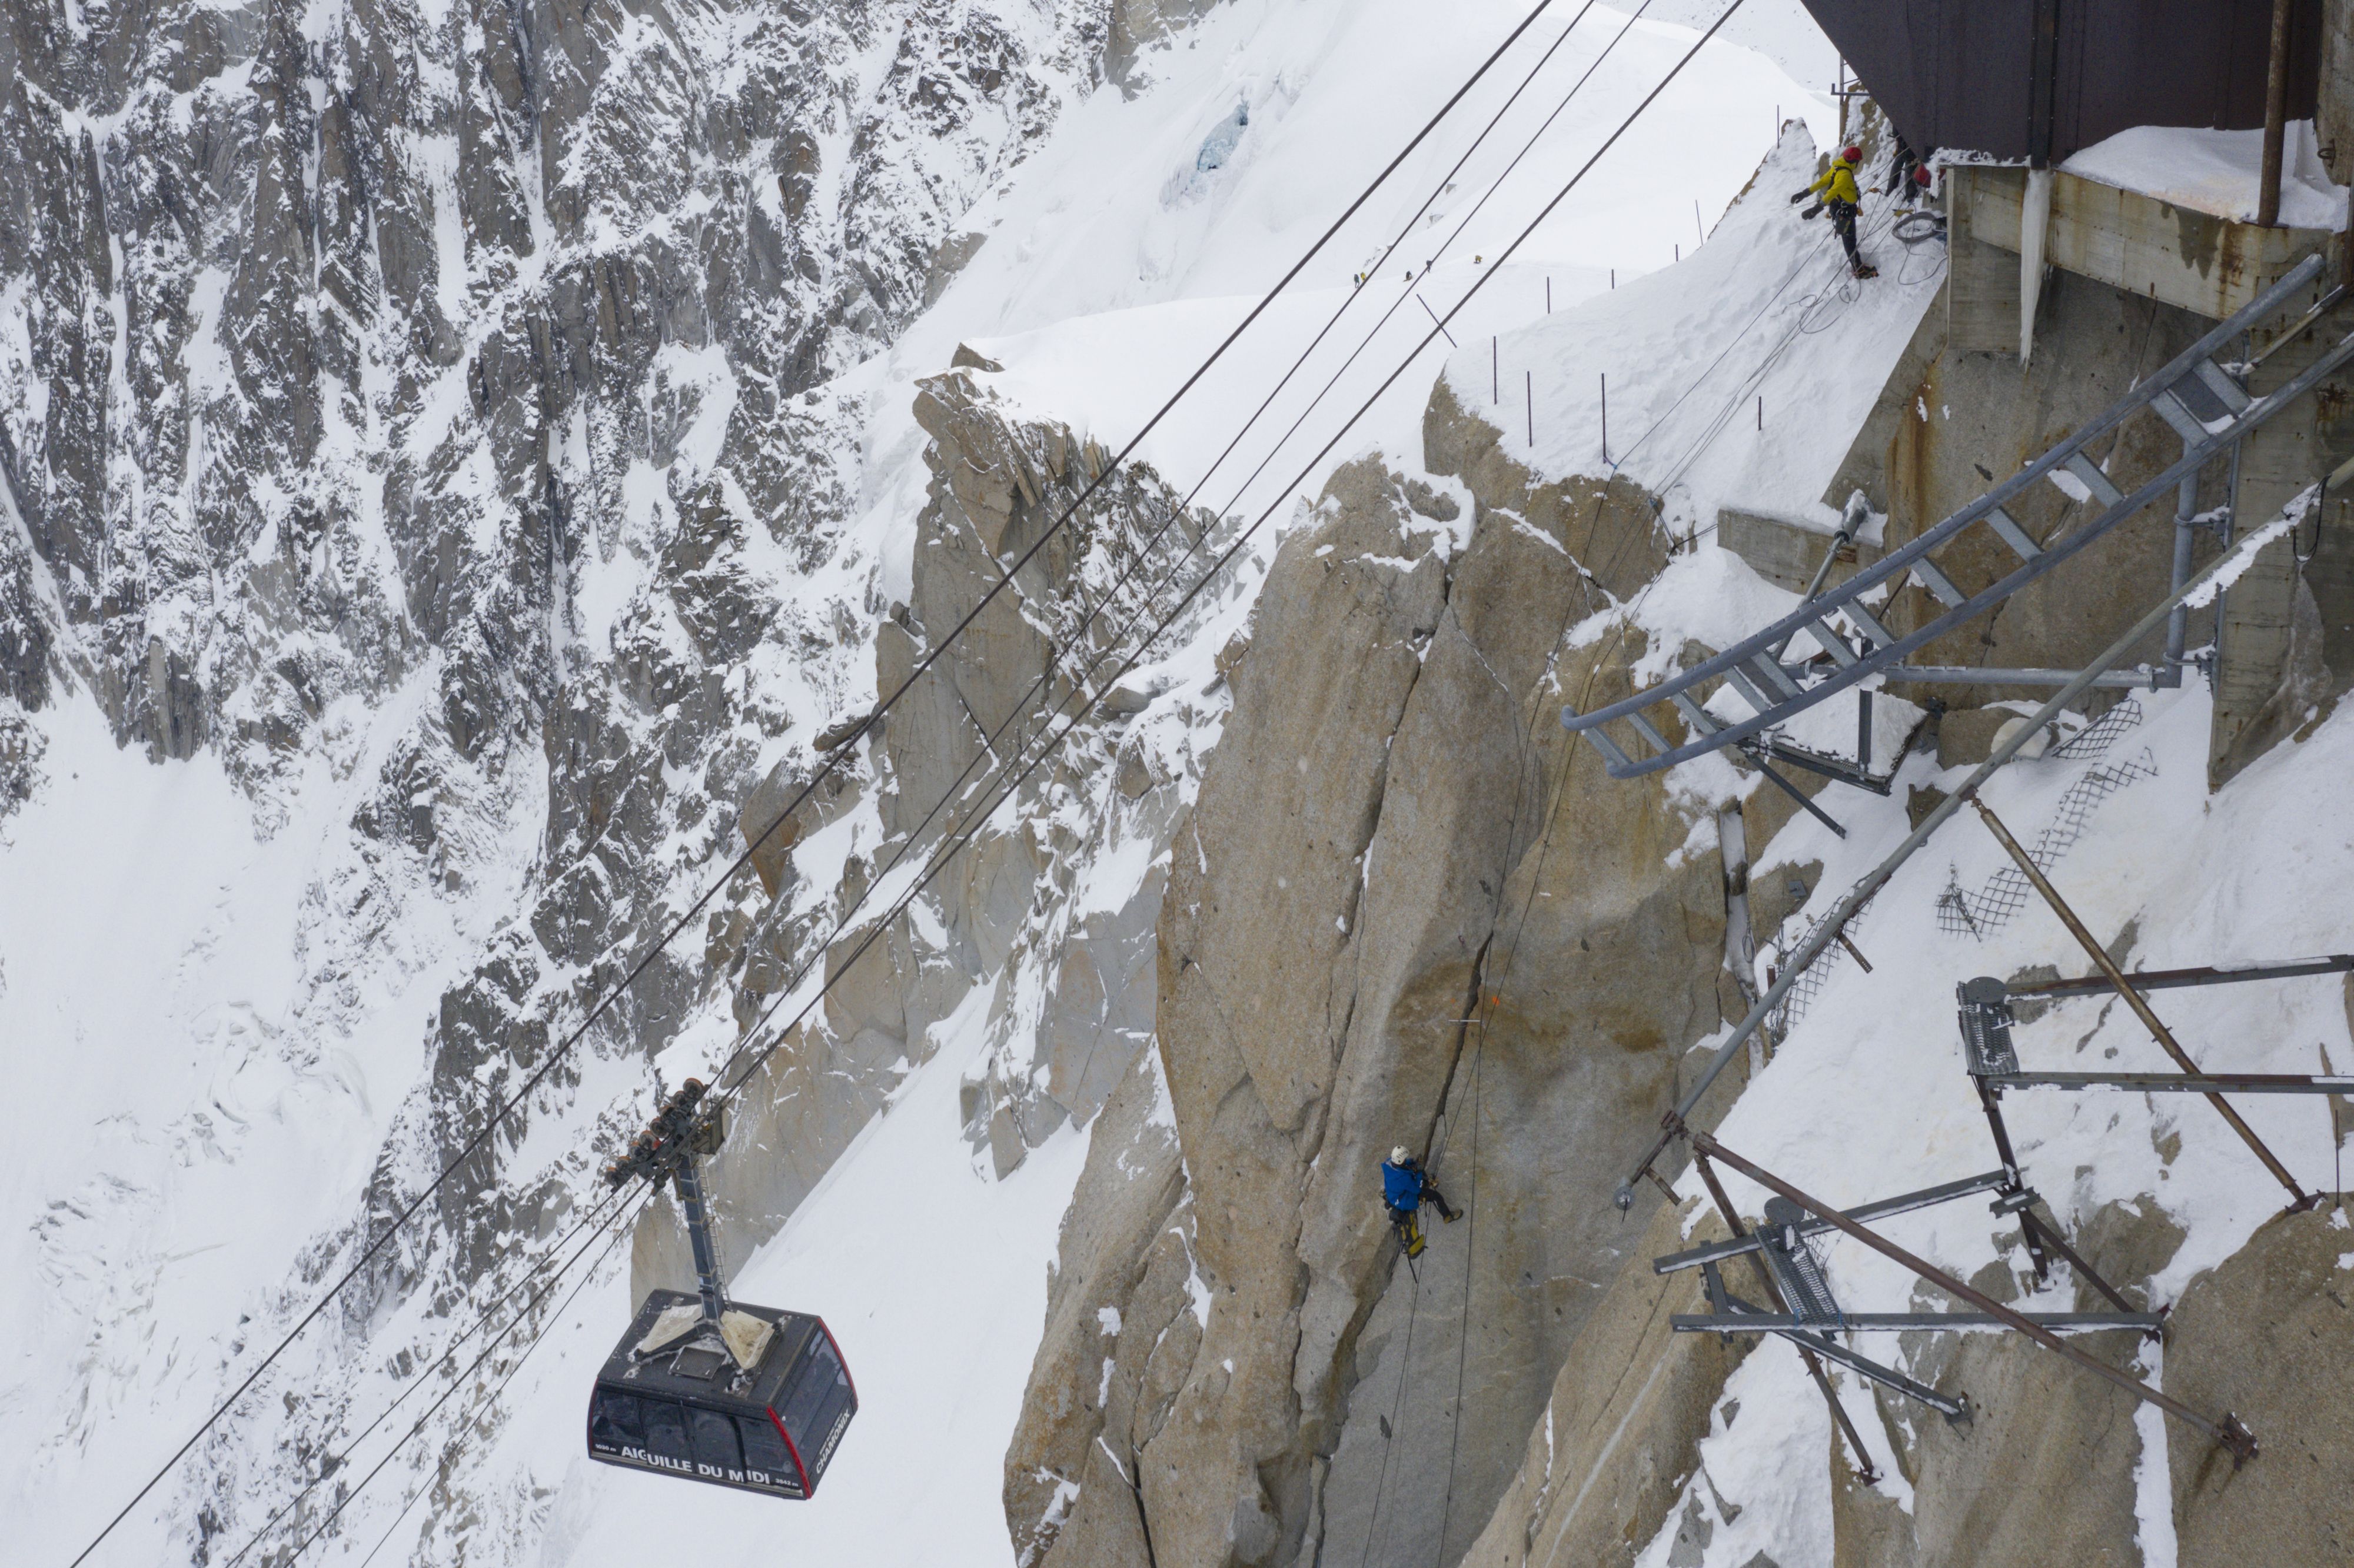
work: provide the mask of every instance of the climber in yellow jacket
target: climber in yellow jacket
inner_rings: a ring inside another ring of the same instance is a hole
[[[1813,196],[1819,198],[1816,207],[1810,207],[1801,216],[1810,218],[1818,211],[1827,208],[1849,259],[1852,274],[1860,280],[1877,277],[1877,270],[1863,260],[1857,247],[1856,225],[1861,197],[1855,174],[1862,160],[1862,149],[1851,144],[1832,160],[1829,168],[1805,189],[1790,197],[1794,205]]]

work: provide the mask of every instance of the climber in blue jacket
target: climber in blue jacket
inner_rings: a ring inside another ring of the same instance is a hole
[[[1404,1145],[1393,1149],[1390,1159],[1383,1165],[1384,1198],[1405,1254],[1409,1258],[1419,1257],[1426,1240],[1418,1224],[1418,1212],[1426,1202],[1437,1207],[1445,1222],[1452,1223],[1460,1217],[1460,1212],[1452,1208]]]

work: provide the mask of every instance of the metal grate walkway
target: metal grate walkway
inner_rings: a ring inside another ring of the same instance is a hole
[[[1615,779],[1641,776],[1748,739],[1877,674],[1903,680],[1905,656],[1990,610],[2158,499],[2354,357],[2351,334],[2296,378],[2264,397],[2253,398],[2212,357],[2284,308],[2321,272],[2324,260],[2317,254],[2301,263],[2240,313],[2220,324],[2108,408],[2003,482],[1872,567],[1731,648],[1649,690],[1585,715],[1564,706],[1561,722],[1591,739]],[[2085,448],[2146,408],[2166,420],[2184,443],[2179,461],[2129,494],[2119,492]],[[2074,532],[2039,546],[2003,508],[2035,484],[2049,482],[2083,493],[2102,509]],[[1967,594],[1938,563],[1958,538],[1975,528],[1994,535],[2020,563],[2014,570],[1975,594]],[[1887,603],[1909,577],[1946,606],[1944,612],[1902,638],[1882,624],[1868,599]],[[1705,711],[1702,689],[1720,681],[1738,693],[1754,713],[1734,721]],[[1780,653],[1802,631],[1822,652],[1790,663]],[[1622,721],[1649,755],[1633,756],[1603,726]],[[1672,740],[1670,727],[1681,727],[1688,738]]]

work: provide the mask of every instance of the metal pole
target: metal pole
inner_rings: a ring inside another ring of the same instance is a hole
[[[1792,1340],[1854,1455],[1858,1479],[1868,1486],[1880,1479],[1864,1445],[1812,1349],[1793,1335]],[[1745,1239],[1747,1233],[1704,1155],[1694,1161],[1734,1240]],[[1789,1314],[1793,1310],[1776,1285],[1760,1250],[1752,1250],[1747,1255],[1767,1300]]]
[[[2135,990],[2092,933],[2069,906],[1995,813],[1972,790],[1967,797],[1982,820],[2022,873],[2169,1056],[2187,1074],[2197,1075],[2201,1071],[2159,1019],[2145,997]],[[2319,1199],[2306,1192],[2221,1096],[2209,1092],[2208,1099],[2295,1199],[2292,1213],[2314,1206]]]
[[[2258,210],[2255,221],[2259,227],[2272,227],[2278,223],[2285,133],[2291,13],[2291,0],[2274,0],[2271,32]]]
[[[679,1162],[673,1179],[684,1211],[698,1279],[704,1319],[716,1323],[719,1321],[725,1301],[716,1254],[709,1233],[708,1220],[700,1186],[697,1160],[690,1154]]]
[[[1631,1208],[1634,1181],[1642,1178],[1673,1137],[1672,1129],[1691,1113],[1712,1083],[1825,948],[1841,932],[1850,919],[1959,808],[1962,801],[2014,757],[2017,751],[2146,637],[2158,629],[2173,609],[2222,573],[2242,567],[2245,549],[2228,549],[2189,581],[2172,591],[2061,689],[1951,795],[1938,804],[1894,851],[1848,891],[1817,931],[1788,959],[1782,971],[1753,1006],[1663,1123],[1663,1129],[1613,1194],[1621,1212]]]
[[[1763,749],[1747,753],[1749,758],[1767,779],[1784,791],[1803,809],[1843,840],[1847,837],[1847,830],[1819,807],[1787,778],[1771,767],[1765,759]]]
[[[2022,1232],[2031,1249],[2039,1252],[2047,1245],[2067,1261],[2079,1279],[2090,1284],[2121,1311],[2129,1313],[2136,1310],[2134,1305],[2095,1271],[2067,1244],[2055,1226],[2048,1226],[2033,1213],[2031,1207],[2023,1207],[2018,1212]]]
[[[2191,567],[2193,534],[2196,524],[2199,476],[2196,472],[2185,475],[2179,485],[2173,544],[2171,584],[2179,585],[2188,579]],[[2189,608],[2178,605],[2168,616],[2163,668],[2168,686],[2179,686],[2182,677],[2182,663],[2187,640]]]
[[[1811,603],[1819,597],[1840,551],[1854,542],[1857,526],[1852,516],[1843,515],[1840,524],[1828,542],[1824,557],[1814,572],[1802,597],[1802,601]],[[1783,657],[1800,629],[1794,629],[1768,655],[1778,662]]]
[[[2286,979],[2354,971],[2354,955],[2331,955],[2279,962],[2261,962],[2224,967],[2200,967],[2160,971],[2137,970],[2126,976],[2137,991]],[[2105,976],[2097,976],[2006,986],[2007,996],[2060,998],[2084,995],[2111,989]]]
[[[2258,1445],[2247,1428],[2228,1412],[2218,1425],[2180,1403],[2071,1344],[2039,1325],[1730,1151],[1704,1132],[1686,1129],[1696,1153],[1713,1156],[1772,1192],[1797,1204],[1887,1257],[1969,1305],[2203,1433],[2232,1451],[2236,1466],[2258,1456]]]

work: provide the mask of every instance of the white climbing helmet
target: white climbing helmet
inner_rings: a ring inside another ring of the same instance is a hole
[[[1408,1161],[1409,1153],[1405,1146],[1395,1146],[1391,1152],[1390,1160],[1393,1164],[1403,1165]]]

